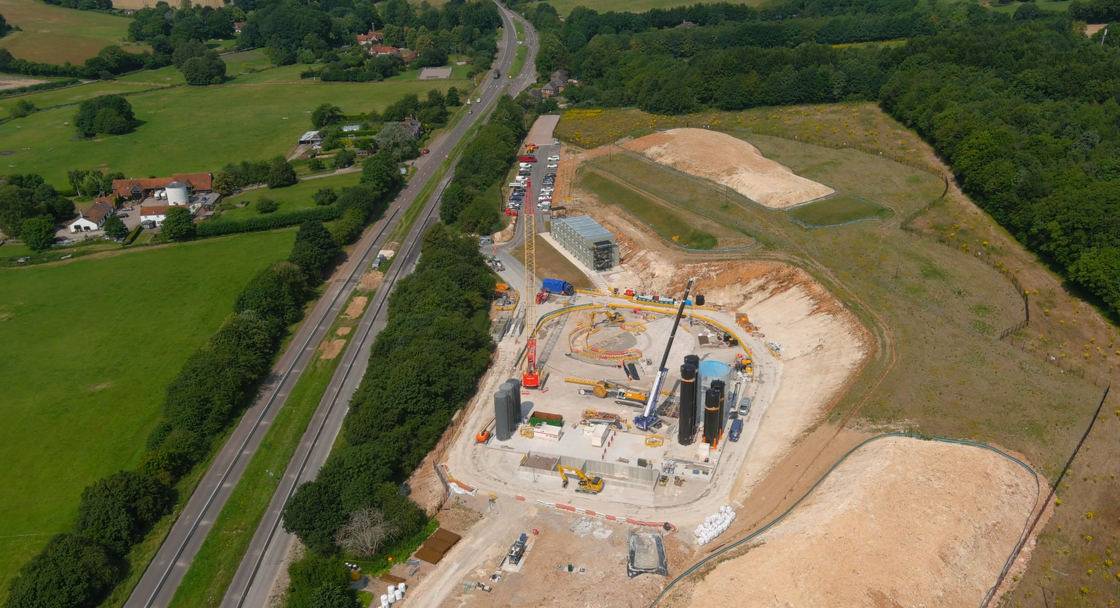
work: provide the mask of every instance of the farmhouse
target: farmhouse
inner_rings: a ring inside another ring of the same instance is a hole
[[[235,34],[241,34],[242,32],[242,28],[244,27],[245,23],[246,22],[234,22],[233,25],[235,30]]]
[[[357,34],[357,40],[360,45],[365,46],[370,46],[375,42],[381,43],[384,37],[382,32],[378,32],[371,28],[368,34]]]
[[[79,213],[79,218],[70,224],[69,229],[70,233],[87,232],[100,229],[103,225],[106,218],[115,213],[113,205],[106,199],[99,199],[87,210]]]
[[[160,227],[165,219],[168,211],[172,207],[169,205],[153,205],[141,207],[140,215],[142,224],[151,223],[156,227]]]
[[[386,46],[372,45],[370,49],[370,54],[375,56],[390,55],[399,55],[400,51],[396,48],[391,46]]]
[[[192,173],[188,174],[176,174],[170,178],[121,179],[113,180],[112,187],[116,196],[123,199],[140,200],[157,195],[171,184],[176,183],[186,187],[188,194],[212,191],[212,185],[213,177],[211,173]]]

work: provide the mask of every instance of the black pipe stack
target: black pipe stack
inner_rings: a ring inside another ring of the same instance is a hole
[[[711,387],[705,393],[703,440],[710,445],[714,444],[718,438],[721,426],[721,422],[719,417],[720,401],[720,393],[718,389]]]
[[[716,379],[712,381],[710,387],[718,390],[720,394],[719,405],[719,415],[720,413],[719,421],[721,426],[727,418],[726,403],[726,385],[724,381]]]
[[[696,402],[697,392],[696,381],[697,369],[693,364],[685,363],[681,368],[680,410],[678,430],[678,442],[682,445],[690,445],[695,437],[696,430],[697,408]]]

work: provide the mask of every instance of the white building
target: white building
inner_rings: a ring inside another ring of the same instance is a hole
[[[71,233],[87,232],[100,229],[103,225],[106,218],[115,213],[114,207],[108,203],[101,200],[97,200],[90,209],[83,212],[79,212],[79,218],[70,224],[69,229]]]

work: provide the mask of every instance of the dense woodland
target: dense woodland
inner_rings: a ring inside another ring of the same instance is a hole
[[[878,101],[889,114],[919,133],[948,162],[964,190],[1018,239],[1115,313],[1120,311],[1120,54],[1115,37],[1102,46],[1100,33],[1090,40],[1074,18],[1113,19],[1114,1],[1074,2],[1069,15],[1042,11],[1036,4],[1022,4],[1011,17],[973,4],[898,0],[859,2],[847,0],[785,0],[756,7],[709,5],[634,14],[605,13],[577,8],[562,22],[548,3],[518,5],[541,31],[540,71],[566,68],[582,85],[567,88],[565,96],[578,107],[634,106],[657,114],[684,114],[708,108],[736,110],[759,106],[863,100]],[[890,40],[905,37],[906,43],[829,45]],[[687,20],[695,27],[675,27]]]

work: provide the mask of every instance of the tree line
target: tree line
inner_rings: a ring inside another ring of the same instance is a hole
[[[386,542],[415,536],[426,524],[426,516],[404,493],[401,487],[450,424],[452,415],[469,400],[482,373],[486,370],[493,345],[489,335],[488,311],[495,282],[477,248],[477,241],[437,223],[424,234],[419,262],[413,274],[401,281],[390,297],[387,323],[372,345],[369,366],[351,401],[342,431],[345,442],[334,450],[314,481],[302,485],[284,508],[283,525],[307,546],[311,557],[291,569],[290,606],[320,606],[309,599],[316,594],[331,594],[330,587],[349,594],[349,586],[339,587],[337,560],[323,559],[341,554],[372,558]]]
[[[1031,250],[1040,254],[1114,312],[1120,311],[1120,182],[1120,47],[1087,38],[1071,16],[1042,11],[1034,4],[1022,5],[1010,16],[969,3],[936,3],[915,7],[900,1],[851,4],[832,0],[828,3],[807,2],[794,15],[772,23],[759,18],[737,22],[722,18],[714,25],[619,33],[605,23],[627,21],[614,15],[607,19],[581,10],[562,22],[550,22],[551,7],[539,3],[528,13],[542,26],[539,66],[568,69],[581,84],[566,88],[564,95],[575,107],[636,107],[655,114],[684,114],[708,109],[737,110],[760,106],[874,100],[895,118],[921,135],[948,163],[967,194]],[[931,30],[913,33],[905,44],[835,47],[797,38],[768,37],[759,25],[785,32],[824,31],[820,19],[849,24],[855,10],[871,11],[884,24],[898,18]]]
[[[84,489],[73,530],[53,536],[40,553],[23,566],[11,585],[5,608],[93,608],[128,574],[127,554],[171,508],[177,498],[174,484],[210,455],[227,428],[249,404],[272,365],[285,331],[303,315],[303,308],[347,244],[357,238],[366,223],[383,212],[400,179],[394,164],[387,171],[384,162],[363,174],[361,185],[343,189],[332,204],[343,218],[330,229],[314,218],[300,224],[290,255],[257,273],[237,296],[232,313],[199,350],[192,354],[167,388],[162,409],[163,418],[148,438],[146,451],[135,471],[122,471],[98,481]],[[195,237],[194,226],[185,208],[169,209],[168,220],[177,240]],[[32,176],[6,176],[0,191],[0,202],[8,187],[37,191],[23,186],[37,182]],[[363,223],[357,230],[344,224],[358,219]],[[180,210],[179,229],[170,212]]]
[[[465,232],[477,234],[489,234],[501,227],[500,215],[501,197],[496,193],[485,194],[501,182],[509,170],[522,140],[527,133],[525,112],[514,100],[502,95],[485,126],[481,128],[464,150],[452,180],[441,196],[440,207],[441,220]]]

